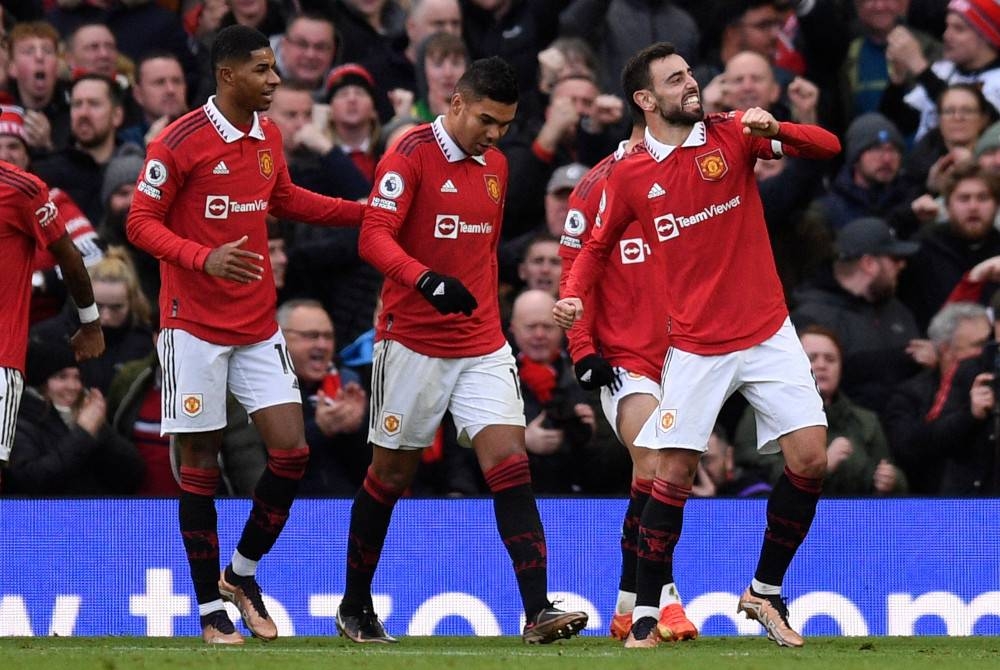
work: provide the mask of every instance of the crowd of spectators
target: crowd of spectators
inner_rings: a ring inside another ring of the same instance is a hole
[[[817,123],[839,134],[845,150],[836,162],[759,161],[757,174],[778,270],[830,420],[827,493],[834,495],[995,495],[1000,489],[1000,433],[995,386],[1000,380],[994,336],[1000,264],[1000,0],[545,0],[18,0],[0,6],[0,158],[29,170],[47,182],[91,273],[107,350],[100,359],[77,366],[65,340],[75,322],[52,258],[36,258],[26,385],[4,493],[15,495],[177,495],[171,444],[159,434],[160,368],[153,350],[158,327],[159,274],[156,261],[128,243],[123,228],[148,141],[214,92],[207,54],[215,32],[231,24],[252,26],[269,36],[282,82],[267,113],[282,132],[292,180],[325,195],[364,200],[377,162],[400,133],[444,113],[456,81],[472,59],[498,54],[516,66],[521,93],[516,120],[499,145],[511,167],[499,260],[502,311],[517,358],[527,417],[527,444],[535,490],[542,494],[626,494],[630,461],[601,415],[598,397],[579,388],[561,333],[550,316],[561,272],[558,250],[570,192],[590,167],[612,152],[631,129],[617,76],[631,52],[657,40],[672,41],[695,71],[709,113],[762,106],[782,121]],[[381,277],[358,256],[356,229],[318,229],[276,218],[269,223],[278,317],[300,385],[312,458],[301,492],[313,496],[353,496],[371,456],[366,438],[372,338]],[[696,496],[765,494],[782,466],[779,455],[757,454],[752,420],[738,394],[726,405],[700,472]],[[411,491],[414,495],[478,495],[487,490],[469,453],[458,446],[446,419]],[[223,493],[244,496],[264,465],[264,447],[245,413],[232,398],[223,454]]]

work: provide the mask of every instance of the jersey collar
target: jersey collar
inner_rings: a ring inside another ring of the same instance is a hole
[[[444,116],[440,114],[431,125],[432,130],[440,149],[449,163],[455,163],[469,157],[482,165],[486,166],[486,161],[484,156],[471,156],[464,151],[451,137],[445,129],[443,124]]]
[[[265,138],[258,114],[254,111],[253,118],[253,122],[249,133],[244,133],[227,120],[218,108],[215,103],[216,96],[212,95],[202,107],[217,132],[226,144],[235,142],[241,139],[246,135],[259,140],[264,140]]]
[[[661,162],[669,156],[676,147],[672,145],[665,144],[656,139],[650,132],[648,126],[645,131],[644,143],[651,156],[658,162]],[[684,147],[690,147],[703,146],[706,142],[706,127],[704,123],[700,121],[695,123],[690,133],[681,146]]]

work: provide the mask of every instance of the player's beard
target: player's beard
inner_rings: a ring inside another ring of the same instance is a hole
[[[661,108],[660,115],[668,124],[675,125],[690,125],[704,120],[705,115],[703,107],[699,105],[697,111],[687,111],[682,108],[678,108],[667,110]]]

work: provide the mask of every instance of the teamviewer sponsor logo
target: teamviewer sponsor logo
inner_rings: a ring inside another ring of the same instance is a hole
[[[228,218],[229,208],[229,196],[223,195],[211,195],[206,198],[205,210],[204,217],[211,219],[224,219]]]
[[[619,241],[621,260],[622,264],[635,264],[644,262],[646,254],[643,239],[641,238],[626,238]]]
[[[673,238],[679,236],[679,228],[676,222],[675,217],[671,214],[667,214],[654,219],[654,224],[658,240],[662,242]]]
[[[204,218],[217,219],[227,219],[230,213],[236,213],[234,214],[266,211],[268,207],[268,200],[258,199],[248,202],[231,201],[228,195],[209,195],[206,199]]]
[[[437,215],[435,224],[434,237],[446,239],[457,239],[459,228],[460,220],[457,215]]]

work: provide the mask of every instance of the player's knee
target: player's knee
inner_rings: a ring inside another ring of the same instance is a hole
[[[301,480],[305,473],[309,458],[309,448],[305,445],[292,449],[272,450],[268,451],[267,467],[274,475],[288,479]]]
[[[795,475],[802,477],[813,479],[823,479],[826,473],[827,465],[827,459],[825,451],[813,450],[808,450],[807,452],[798,454],[794,461],[789,460],[786,464],[789,470]]]

